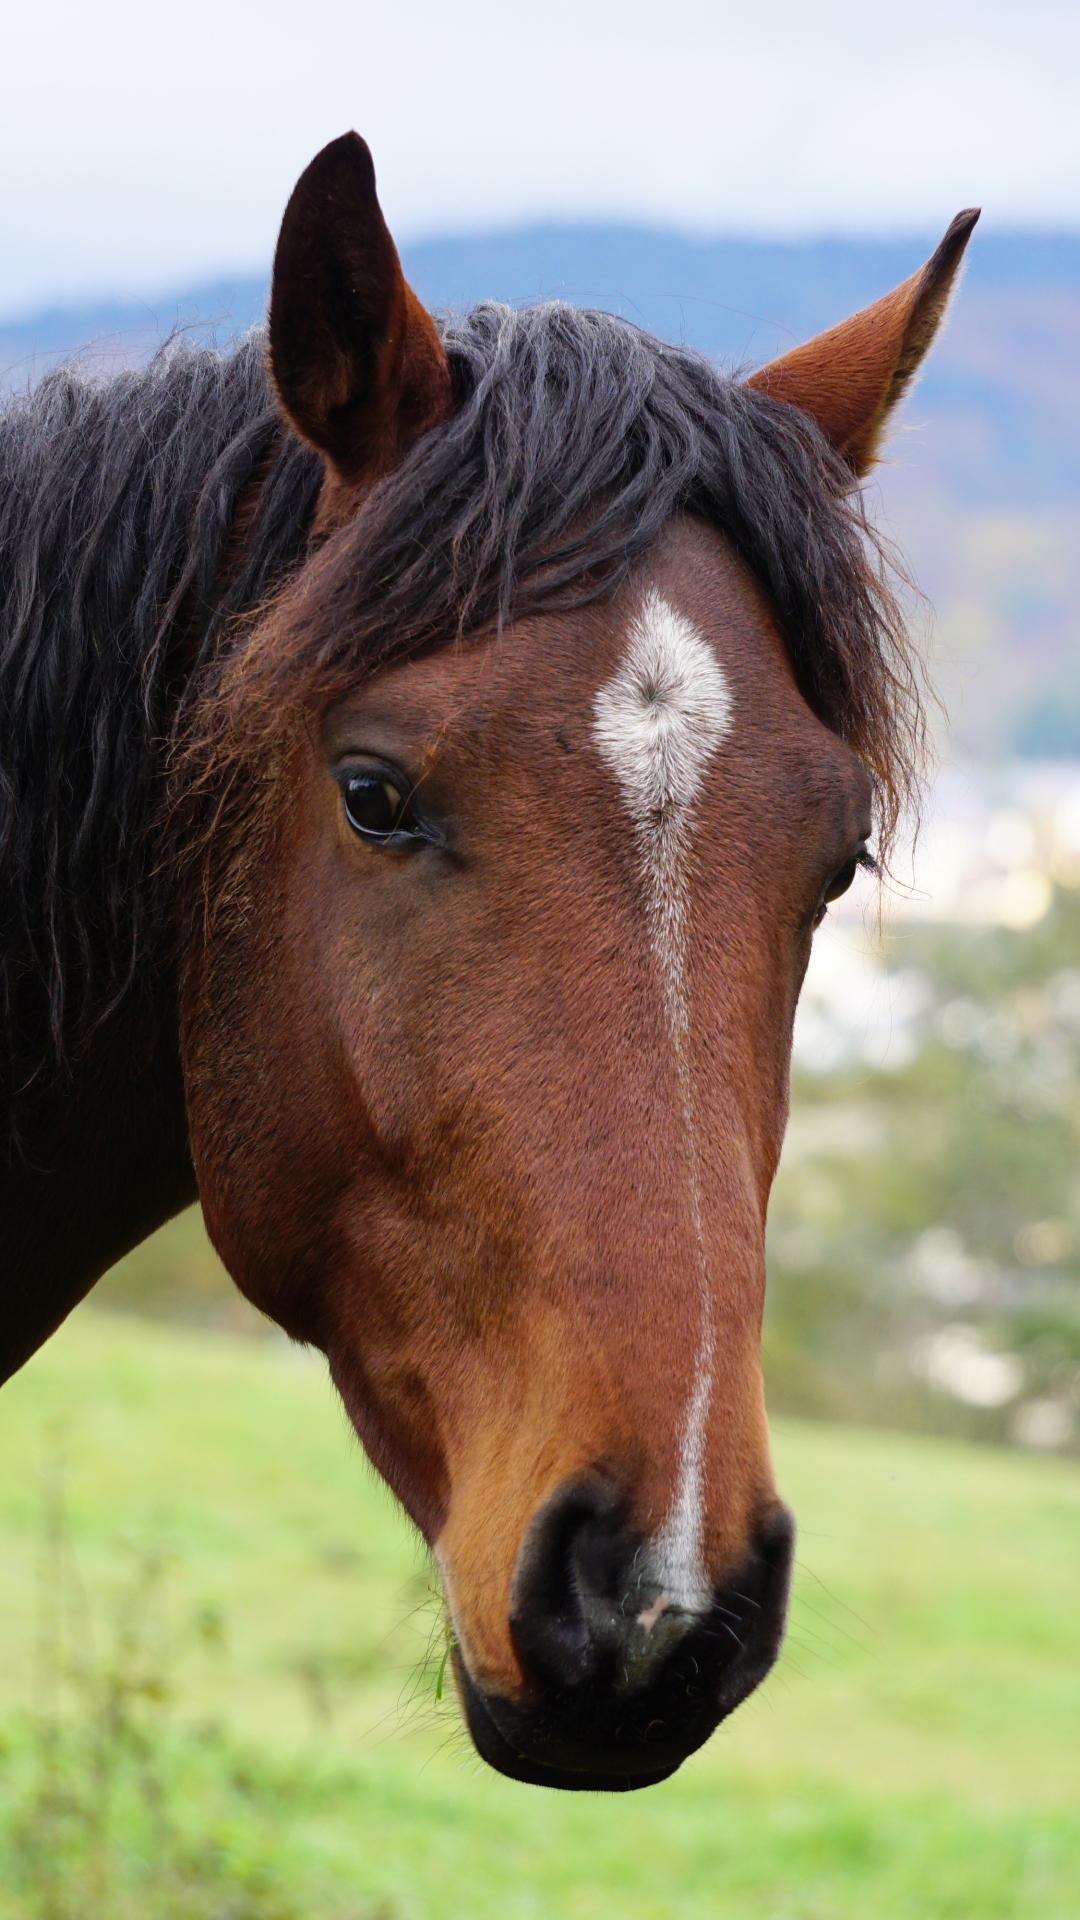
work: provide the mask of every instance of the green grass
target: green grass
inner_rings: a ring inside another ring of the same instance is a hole
[[[800,1519],[800,1567],[788,1652],[777,1674],[669,1784],[627,1797],[562,1796],[503,1782],[471,1759],[450,1702],[435,1706],[440,1627],[426,1560],[360,1456],[322,1371],[275,1342],[161,1328],[83,1309],[0,1397],[0,1915],[65,1920],[197,1916],[205,1920],[661,1920],[1077,1920],[1080,1901],[1080,1465],[921,1437],[781,1421],[774,1432],[779,1478]]]

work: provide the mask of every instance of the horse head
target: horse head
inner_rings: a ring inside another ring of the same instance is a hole
[[[458,1693],[478,1751],[504,1774],[557,1787],[627,1789],[665,1778],[763,1678],[783,1637],[793,1526],[773,1483],[759,1360],[766,1206],[785,1126],[791,1025],[816,923],[870,855],[875,810],[896,794],[904,646],[850,494],[937,324],[973,217],[960,217],[929,266],[880,304],[737,386],[672,352],[685,418],[665,428],[664,351],[602,317],[481,315],[490,352],[436,326],[404,283],[363,142],[350,135],[322,153],[295,188],[275,258],[268,352],[284,417],[326,462],[308,556],[280,596],[244,629],[200,702],[194,758],[214,799],[183,990],[183,1053],[193,1146],[208,1229],[239,1286],[294,1337],[321,1347],[364,1448],[431,1544],[444,1580]],[[695,427],[694,398],[713,379],[715,424]],[[608,379],[605,340],[625,357]]]

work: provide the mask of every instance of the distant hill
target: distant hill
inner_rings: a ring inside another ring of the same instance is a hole
[[[938,612],[937,663],[959,741],[971,752],[1080,753],[1080,235],[981,235],[977,229],[959,301],[907,413],[880,481],[884,510]],[[405,269],[420,295],[434,308],[462,309],[487,296],[518,302],[552,295],[617,311],[665,337],[687,342],[730,365],[754,365],[865,304],[915,269],[936,239],[877,242],[831,241],[797,244],[735,240],[695,241],[675,234],[627,227],[545,227],[504,234],[430,241],[405,249]],[[50,364],[90,345],[94,362],[109,365],[141,358],[174,326],[223,341],[262,318],[267,283],[260,279],[218,283],[152,302],[55,310],[0,329],[0,385],[20,387]]]

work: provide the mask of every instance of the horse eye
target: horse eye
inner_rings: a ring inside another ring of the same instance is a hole
[[[819,897],[817,911],[813,923],[815,927],[821,924],[828,904],[838,899],[849,890],[860,867],[880,877],[881,870],[865,842],[853,857],[838,870],[826,884]]]
[[[406,806],[405,797],[388,776],[370,772],[361,772],[351,775],[343,784],[346,817],[355,830],[364,836],[382,839],[390,837],[402,827]]]
[[[827,885],[821,897],[823,905],[833,902],[847,892],[853,884],[859,863],[859,857],[855,856],[846,863],[834,876]]]

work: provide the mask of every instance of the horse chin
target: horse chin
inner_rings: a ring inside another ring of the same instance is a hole
[[[681,1763],[681,1758],[657,1770],[631,1770],[626,1763],[626,1756],[619,1756],[619,1770],[603,1771],[544,1764],[517,1749],[522,1742],[512,1737],[512,1729],[522,1716],[504,1702],[488,1701],[479,1690],[456,1653],[454,1660],[458,1691],[470,1735],[481,1758],[496,1771],[517,1782],[567,1791],[590,1792],[624,1792],[655,1785],[670,1777]],[[497,1724],[495,1713],[507,1723],[507,1733]]]

